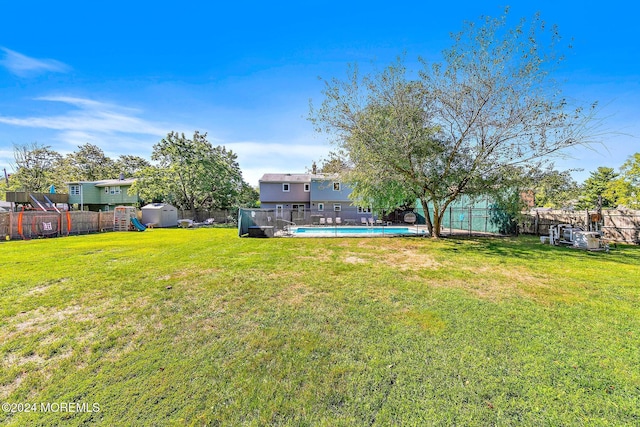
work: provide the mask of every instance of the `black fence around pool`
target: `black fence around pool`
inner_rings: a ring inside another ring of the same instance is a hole
[[[424,214],[421,210],[392,211],[363,209],[349,206],[337,211],[324,211],[305,209],[240,209],[238,215],[238,234],[242,237],[281,237],[294,235],[297,228],[305,227],[305,235],[331,235],[331,232],[320,232],[329,228],[336,229],[334,235],[357,235],[359,227],[375,228],[375,235],[391,235],[404,234],[425,235],[426,229]],[[503,216],[494,209],[464,207],[464,208],[449,208],[442,219],[442,231],[446,234],[470,235],[487,234],[500,234],[500,228],[495,219]],[[312,231],[317,226],[316,232]],[[388,231],[384,232],[386,226]]]

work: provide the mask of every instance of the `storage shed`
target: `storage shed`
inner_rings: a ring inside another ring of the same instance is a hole
[[[142,223],[146,225],[153,224],[152,227],[175,227],[178,223],[178,215],[177,208],[169,204],[157,203],[152,203],[141,208],[142,214]]]

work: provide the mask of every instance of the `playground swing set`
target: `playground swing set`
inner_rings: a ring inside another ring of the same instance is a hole
[[[137,210],[135,207],[127,206],[119,206],[114,209],[114,231],[145,231],[148,227],[140,222],[137,216]]]
[[[7,200],[18,205],[22,205],[16,216],[9,216],[9,230],[4,238],[9,241],[11,237],[12,222],[15,224],[13,230],[24,240],[35,238],[67,236],[75,232],[73,226],[82,226],[84,218],[75,218],[72,225],[72,219],[74,215],[70,212],[67,200],[52,189],[50,194],[22,192],[7,192]],[[132,206],[117,206],[114,210],[114,231],[144,231],[148,228],[138,219],[138,210]],[[100,223],[100,217],[98,216],[97,230],[105,230]]]

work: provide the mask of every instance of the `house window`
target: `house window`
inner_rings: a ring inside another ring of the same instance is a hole
[[[365,207],[365,208],[358,206],[357,209],[358,214],[367,213],[371,213],[371,208],[369,207]]]
[[[334,182],[333,185],[333,190],[336,191],[340,191],[341,187],[340,182]]]
[[[319,212],[323,212],[324,210],[324,203],[318,203],[317,206]]]
[[[304,186],[304,192],[309,192],[310,190],[310,185],[309,183],[305,183]]]
[[[334,209],[334,212],[340,212],[341,210],[341,204],[335,204],[333,205]]]
[[[109,194],[109,187],[105,187],[105,194]]]
[[[282,186],[282,191],[285,192],[290,192],[290,184],[288,183],[283,183]]]
[[[70,195],[80,195],[80,185],[70,185],[69,192],[70,190]]]
[[[115,186],[117,187],[110,187],[109,190],[109,194],[114,195],[121,194],[121,187],[119,186]]]

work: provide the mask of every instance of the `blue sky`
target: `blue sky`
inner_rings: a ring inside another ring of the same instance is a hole
[[[100,146],[108,155],[133,154],[149,158],[153,145],[171,130],[192,134],[193,130],[207,131],[211,143],[224,145],[236,152],[246,180],[254,185],[265,172],[302,172],[331,149],[324,136],[315,134],[307,119],[310,101],[320,104],[322,84],[317,78],[344,77],[348,63],[357,63],[365,69],[374,64],[380,69],[404,51],[409,65],[419,56],[438,61],[441,50],[449,46],[449,33],[461,29],[462,22],[486,15],[499,16],[509,4],[511,21],[541,12],[543,20],[556,24],[567,41],[573,37],[573,49],[559,75],[566,95],[584,103],[599,100],[606,134],[602,145],[570,152],[571,158],[556,162],[559,168],[584,168],[585,172],[573,174],[580,182],[599,166],[619,167],[629,155],[640,151],[640,36],[636,21],[640,7],[631,2],[608,2],[546,1],[528,2],[460,1],[453,3],[426,1],[388,2],[239,2],[235,4],[209,1],[137,2],[115,0],[110,2],[31,2],[3,1],[0,43],[0,168],[11,170],[13,144],[40,143],[67,154],[86,142]]]

